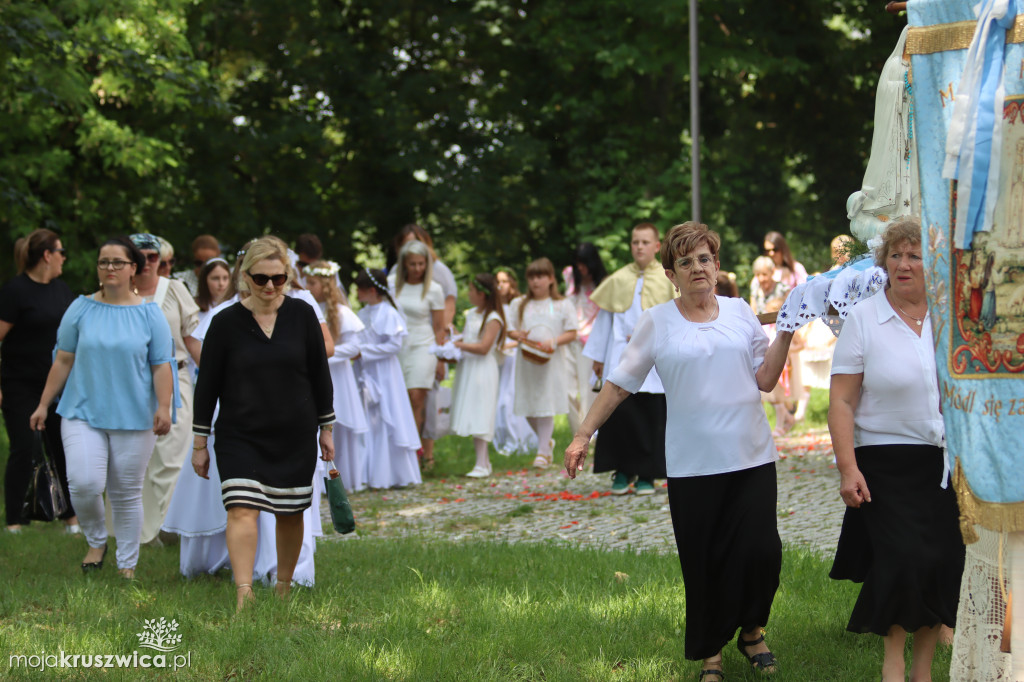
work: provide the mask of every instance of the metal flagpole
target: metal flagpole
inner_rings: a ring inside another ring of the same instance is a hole
[[[697,14],[698,0],[689,0],[689,34],[690,56],[690,105],[691,123],[690,128],[691,136],[692,220],[696,222],[701,222],[700,151],[699,87],[698,64],[698,21]]]

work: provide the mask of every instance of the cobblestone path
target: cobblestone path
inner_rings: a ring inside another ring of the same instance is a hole
[[[610,475],[582,472],[572,481],[558,465],[543,471],[530,469],[502,470],[503,458],[494,456],[495,474],[487,479],[428,479],[423,485],[397,490],[362,491],[349,496],[357,521],[357,532],[346,536],[326,535],[325,540],[357,541],[364,537],[416,537],[434,539],[510,542],[561,542],[574,546],[607,549],[650,550],[674,554],[675,545],[664,482],[659,482],[655,496],[609,495]],[[781,458],[777,464],[778,484],[778,526],[784,545],[807,548],[826,556],[834,550],[845,508],[838,494],[839,479],[827,430],[817,430],[777,441]],[[330,527],[326,506],[322,507],[326,530]]]

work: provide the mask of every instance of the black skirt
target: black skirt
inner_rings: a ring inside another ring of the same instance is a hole
[[[666,478],[665,435],[667,408],[664,394],[637,393],[627,397],[615,410],[601,427],[598,433],[594,457],[594,473],[619,472],[644,479]]]
[[[860,446],[855,451],[857,464],[865,479],[872,501],[856,509],[847,507],[830,577],[864,583],[846,628],[852,632],[886,635],[894,624],[909,632],[942,624],[954,628],[966,550],[959,529],[957,500],[952,485],[942,490],[940,483],[944,466],[941,448],[923,445]]]
[[[780,578],[782,549],[776,521],[777,480],[775,463],[771,463],[744,470],[713,475],[668,479],[668,493],[674,530],[683,576],[686,608],[684,648],[686,659],[699,660],[715,656],[741,629],[747,631],[767,625]]]

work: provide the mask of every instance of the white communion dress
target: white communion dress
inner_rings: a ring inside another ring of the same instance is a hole
[[[524,417],[547,417],[569,413],[568,391],[568,376],[565,347],[557,348],[546,364],[536,364],[524,358],[522,344],[520,344],[516,365],[515,398],[514,413]],[[525,296],[512,301],[508,321],[509,328],[527,332],[531,340],[551,340],[565,332],[578,329],[576,312],[572,302],[567,299],[526,300]],[[521,322],[519,310],[522,306],[523,313]]]
[[[493,440],[498,399],[499,375],[497,356],[495,350],[497,336],[485,353],[480,355],[463,351],[461,359],[458,363],[455,375],[451,416],[451,430],[455,435],[476,437],[489,442]],[[466,312],[463,339],[464,343],[476,343],[480,341],[483,315],[475,309]],[[497,312],[491,310],[483,324],[501,320]]]
[[[344,305],[338,305],[341,332],[335,342],[335,353],[328,360],[334,391],[334,409],[337,420],[333,432],[335,451],[334,463],[348,492],[363,490],[367,487],[368,472],[365,437],[368,427],[365,410],[355,376],[352,359],[360,353],[359,336],[366,326],[351,309]],[[326,463],[321,461],[321,473],[325,474],[329,467]]]
[[[363,306],[358,315],[365,327],[360,334],[359,343],[361,356],[356,365],[368,422],[368,430],[365,438],[367,465],[367,482],[370,488],[386,488],[422,483],[416,453],[421,445],[398,358],[406,332],[405,323],[400,313],[387,302]]]

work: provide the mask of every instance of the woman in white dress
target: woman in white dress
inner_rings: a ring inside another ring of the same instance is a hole
[[[680,295],[675,300],[648,308],[640,317],[619,364],[606,379],[603,388],[565,454],[565,467],[570,478],[583,468],[591,436],[630,392],[638,391],[653,366],[665,386],[668,414],[665,438],[669,504],[683,576],[686,601],[685,658],[704,661],[698,678],[707,682],[723,680],[722,648],[739,631],[736,646],[757,672],[773,672],[778,664],[764,641],[764,631],[779,582],[782,554],[776,516],[776,451],[759,392],[773,389],[786,361],[793,332],[779,332],[771,345],[750,307],[740,299],[715,296],[720,238],[705,225],[689,222],[673,227],[665,238],[661,262]]]
[[[206,573],[213,574],[229,565],[225,535],[227,515],[222,503],[221,482],[216,464],[215,447],[216,431],[207,440],[210,461],[206,479],[199,477],[190,466],[183,467],[161,530],[181,535],[179,569],[186,578]],[[322,536],[322,524],[317,504],[303,512],[304,532],[302,548],[292,579],[297,584],[312,586],[315,580],[313,553],[315,549],[314,537]],[[262,541],[258,542],[253,576],[269,584],[276,580],[275,519],[273,514],[261,512],[259,519],[259,534]],[[245,251],[240,252],[226,292],[228,298],[202,315],[198,326],[191,336],[202,344],[214,316],[238,302],[237,281],[241,274],[238,269]],[[326,342],[333,344],[320,308],[307,290],[291,288],[286,295],[306,302],[313,308]],[[320,475],[313,475],[314,499],[318,501],[322,488]]]
[[[488,477],[492,472],[487,446],[493,439],[498,396],[499,373],[496,350],[501,345],[505,323],[503,311],[498,298],[497,286],[493,275],[489,273],[476,274],[469,286],[468,297],[474,308],[466,312],[463,338],[453,344],[464,353],[455,373],[451,419],[451,429],[456,435],[473,438],[476,460],[475,466],[466,476],[477,478]]]
[[[568,414],[569,406],[565,351],[562,347],[577,339],[577,318],[574,306],[557,291],[554,265],[546,257],[531,262],[526,271],[528,286],[527,294],[513,301],[510,308],[508,336],[519,343],[515,382],[515,414],[525,417],[538,437],[538,451],[532,466],[545,469],[552,463],[554,415]]]
[[[431,344],[441,345],[444,341],[444,296],[441,288],[432,278],[433,265],[429,248],[421,242],[413,240],[406,243],[399,252],[397,263],[388,282],[392,289],[393,300],[405,319],[407,331],[399,357],[405,384],[414,415],[418,433],[422,437],[426,414],[427,394],[436,380],[444,379],[445,366],[430,350]],[[432,448],[424,447],[424,469],[428,471],[432,464]],[[425,458],[429,448],[430,458]]]
[[[213,309],[222,303],[229,296],[228,292],[231,286],[231,267],[224,258],[217,256],[207,261],[202,267],[198,276],[197,292],[195,300],[200,310],[198,317],[200,324],[211,315]],[[193,386],[198,374],[198,366],[191,355],[188,360],[193,380]]]
[[[356,276],[357,297],[363,305],[358,314],[365,327],[359,337],[360,355],[356,356],[356,367],[364,401],[368,426],[365,441],[368,468],[367,481],[370,488],[387,488],[422,483],[416,454],[421,445],[416,422],[408,399],[398,357],[407,333],[405,323],[389,292],[384,271],[364,269]]]
[[[495,433],[493,443],[496,451],[503,455],[526,454],[537,450],[537,436],[525,418],[514,413],[515,393],[515,369],[518,344],[506,337],[501,346],[499,385],[499,393],[495,423]],[[515,275],[511,269],[502,267],[497,270],[495,277],[505,320],[509,321],[510,303],[521,295],[518,289],[518,283]]]
[[[334,463],[346,488],[350,491],[359,491],[367,487],[367,461],[363,435],[368,429],[364,407],[361,400],[351,359],[359,355],[358,337],[365,325],[348,306],[343,293],[337,285],[338,264],[331,261],[316,261],[304,267],[302,272],[309,292],[318,303],[326,318],[329,330],[335,342],[334,355],[328,359],[334,390],[334,408],[337,421],[333,433],[335,448]]]

